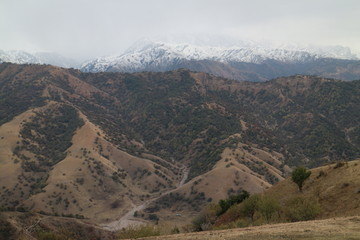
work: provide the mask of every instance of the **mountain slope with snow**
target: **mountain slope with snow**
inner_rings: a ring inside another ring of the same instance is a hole
[[[353,80],[360,79],[360,62],[356,55],[348,48],[340,46],[325,47],[292,45],[288,44],[276,45],[247,41],[224,43],[197,42],[187,43],[142,40],[136,43],[122,54],[97,58],[89,61],[81,65],[76,61],[54,53],[30,53],[23,51],[0,51],[0,62],[10,62],[20,64],[48,64],[68,68],[79,68],[85,72],[140,72],[144,71],[161,72],[185,68],[193,71],[209,73],[221,77],[242,81],[264,81],[279,77],[299,74],[308,75],[314,75],[345,80]]]
[[[0,50],[0,62],[8,62],[20,64],[48,64],[56,66],[69,68],[72,67],[78,67],[79,63],[75,60],[61,56],[61,55],[54,53],[42,52],[32,53],[34,54],[24,51],[18,50],[14,50],[6,51]]]
[[[87,72],[101,72],[105,71],[114,72],[167,71],[182,68],[187,68],[194,71],[198,71],[210,73],[219,76],[237,80],[262,81],[281,76],[297,74],[323,74],[317,67],[319,65],[323,67],[325,61],[330,68],[338,68],[340,65],[342,75],[338,76],[328,72],[324,72],[326,77],[342,78],[347,80],[351,80],[360,78],[360,71],[359,78],[355,69],[355,76],[353,76],[354,68],[358,69],[358,63],[356,55],[352,54],[349,48],[341,47],[336,47],[318,48],[314,47],[302,48],[291,46],[286,46],[274,48],[253,44],[234,47],[222,47],[186,44],[180,44],[160,42],[145,41],[141,42],[130,48],[124,54],[103,57],[87,62],[82,65],[81,70]],[[350,67],[351,73],[344,77],[344,73],[348,73]]]
[[[311,54],[307,52],[303,51],[280,49],[267,49],[259,47],[255,48],[246,48],[238,47],[228,48],[205,46],[198,46],[187,44],[173,44],[157,42],[150,42],[148,44],[129,49],[128,51],[121,55],[99,58],[84,64],[81,70],[94,72],[111,70],[128,71],[136,71],[144,69],[160,67],[163,68],[177,62],[184,61],[194,61],[209,60],[223,63],[238,62],[254,63],[259,64],[270,59],[285,62],[304,62],[318,58],[317,54]]]

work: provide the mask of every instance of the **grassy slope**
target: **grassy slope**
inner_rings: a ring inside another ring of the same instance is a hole
[[[321,204],[322,212],[319,218],[325,218],[339,216],[345,216],[360,215],[360,159],[346,163],[342,166],[342,164],[332,164],[317,168],[311,170],[311,175],[305,182],[303,189],[303,193],[300,193],[295,183],[289,178],[275,185],[270,189],[265,194],[279,200],[282,204],[291,198],[304,195],[304,196],[313,198]]]
[[[338,218],[292,223],[272,224],[260,226],[225,230],[200,232],[194,233],[170,235],[157,237],[142,238],[145,240],[186,240],[190,239],[205,240],[215,240],[219,239],[230,240],[272,240],[276,239],[307,240],[339,240],[348,239],[354,240],[360,238],[360,217],[348,217],[344,218]]]
[[[311,175],[305,182],[301,193],[296,184],[292,181],[290,177],[276,184],[262,194],[265,198],[274,200],[278,202],[280,207],[277,214],[274,214],[270,222],[281,222],[288,221],[287,208],[292,200],[300,198],[312,200],[310,201],[318,204],[320,208],[320,213],[316,215],[316,219],[321,219],[333,217],[354,216],[360,216],[360,159],[346,163],[341,162],[313,169],[311,169]],[[248,218],[241,216],[240,211],[241,207],[241,203],[227,211],[216,220],[216,225],[220,225],[229,227],[234,226],[241,226],[241,221],[247,221]],[[257,225],[266,223],[257,210],[254,217],[254,224]]]
[[[313,199],[321,204],[321,212],[317,220],[289,223],[269,224],[260,226],[223,230],[165,236],[150,239],[172,239],[176,240],[191,239],[224,239],[228,240],[243,239],[262,239],[266,240],[275,239],[306,239],[310,240],[321,239],[360,239],[360,159],[345,163],[336,163],[313,169],[311,169],[311,175],[305,182],[302,194],[298,189],[297,185],[288,178],[276,184],[265,192],[264,195],[278,200],[282,205],[292,198],[302,196]],[[178,226],[181,226],[180,221]]]

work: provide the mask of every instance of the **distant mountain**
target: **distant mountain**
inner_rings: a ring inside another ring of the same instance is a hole
[[[293,46],[285,46],[282,48],[272,48],[253,44],[236,47],[224,47],[202,46],[187,44],[180,44],[146,41],[138,43],[129,49],[123,54],[100,58],[87,62],[82,65],[81,70],[87,72],[100,72],[104,71],[113,72],[130,72],[153,71],[159,72],[173,70],[181,68],[187,68],[193,71],[197,71],[210,73],[219,76],[237,80],[258,81],[263,81],[282,76],[294,75],[295,74],[317,75],[347,80],[351,80],[360,79],[360,62],[357,58],[348,48],[340,47],[317,48],[313,47],[305,48],[297,48]]]
[[[354,53],[348,48],[339,46],[325,47],[286,45],[272,45],[253,42],[240,41],[240,42],[210,44],[209,42],[185,43],[153,41],[143,40],[136,43],[122,54],[102,57],[88,61],[82,64],[72,59],[67,58],[55,53],[31,53],[23,51],[0,51],[0,62],[8,62],[20,64],[49,64],[55,66],[77,68],[84,72],[140,72],[144,71],[161,72],[170,71],[184,68],[192,71],[203,72],[234,80],[260,82],[283,76],[289,76],[298,74],[319,76],[343,80],[355,80],[360,79],[360,61]]]
[[[48,64],[56,66],[69,68],[71,67],[75,68],[79,66],[79,64],[76,60],[64,57],[60,55],[55,53],[43,52],[31,53],[19,50],[14,50],[6,51],[0,50],[0,62],[9,62],[19,64]]]
[[[129,72],[144,68],[144,69],[149,70],[152,68],[167,68],[167,67],[185,60],[190,61],[197,61],[206,60],[227,63],[234,62],[261,63],[268,59],[277,60],[283,62],[305,62],[310,60],[314,60],[317,56],[304,51],[290,51],[282,49],[245,48],[240,48],[236,47],[232,48],[227,48],[200,46],[196,46],[187,44],[175,44],[151,42],[142,45],[138,45],[129,49],[128,51],[121,55],[101,58],[84,65],[82,69],[96,72],[101,71],[105,71],[109,69],[116,69]]]

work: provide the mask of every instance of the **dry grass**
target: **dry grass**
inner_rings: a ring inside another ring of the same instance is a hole
[[[167,190],[175,186],[180,177],[167,170],[160,169],[168,179],[172,180],[173,185],[154,173],[158,165],[150,160],[145,158],[136,157],[118,149],[106,139],[106,135],[96,126],[80,113],[85,123],[72,138],[73,145],[67,150],[67,155],[65,159],[53,166],[42,192],[28,197],[27,192],[29,187],[18,181],[18,176],[23,173],[20,162],[14,163],[13,152],[18,143],[22,140],[19,134],[23,120],[29,121],[29,117],[39,108],[25,112],[0,127],[0,153],[2,157],[0,161],[0,189],[4,186],[9,189],[14,189],[15,194],[11,196],[13,200],[18,200],[33,211],[41,211],[52,214],[77,214],[85,216],[95,222],[107,222],[118,218],[135,205],[147,200],[143,196],[156,197],[159,193],[150,193],[160,183],[164,184],[160,191]],[[122,179],[123,185],[115,182],[111,176],[120,169],[126,172],[126,177]],[[95,168],[98,163],[102,166],[103,174],[98,174]],[[140,173],[146,170],[150,175],[139,177]],[[51,107],[54,103],[50,103],[40,109]],[[24,197],[20,197],[20,190],[25,192]],[[82,179],[81,184],[78,179]]]
[[[303,240],[310,240],[329,239],[333,240],[342,239],[360,239],[360,217],[348,217],[346,218],[340,218],[291,223],[276,224],[226,230],[212,231],[172,235],[146,238],[146,240],[186,240],[190,239],[205,240],[216,240],[220,239],[227,240],[249,239],[264,240],[282,239]]]
[[[279,200],[282,204],[292,198],[302,196],[314,199],[316,201],[321,205],[322,211],[320,218],[326,218],[338,216],[345,216],[360,215],[360,160],[357,160],[337,165],[341,167],[336,167],[336,163],[310,170],[312,171],[311,175],[305,182],[302,194],[298,189],[296,184],[292,182],[289,178],[275,185],[264,194]]]
[[[0,187],[5,186],[9,188],[16,184],[17,180],[17,175],[21,172],[21,168],[20,164],[14,164],[13,151],[17,145],[17,142],[21,141],[19,134],[22,122],[28,120],[34,113],[30,110],[23,113],[16,117],[11,121],[0,126],[0,157],[1,155],[0,162]]]
[[[263,176],[255,172],[240,161],[245,161],[250,164],[259,163],[268,169],[275,176],[281,181],[283,178],[279,169],[281,162],[282,155],[276,152],[267,152],[258,148],[244,144],[239,144],[235,149],[226,148],[221,155],[221,160],[214,166],[212,170],[204,174],[193,179],[174,192],[178,193],[186,198],[190,198],[201,192],[205,194],[206,200],[211,199],[212,203],[216,203],[221,199],[226,199],[229,195],[234,194],[240,189],[246,190],[251,193],[261,193],[272,186],[265,180]],[[199,213],[190,209],[190,203],[183,207],[181,202],[176,202],[171,204],[170,208],[163,208],[155,214],[161,217],[160,224],[171,224],[174,226],[183,226],[190,223]],[[203,207],[207,206],[210,202],[203,202]],[[196,193],[191,196],[191,192]],[[288,170],[285,166],[287,172]]]
[[[95,239],[112,240],[117,239],[114,233],[104,230],[93,224],[76,219],[59,217],[47,216],[29,212],[25,213],[13,212],[0,212],[0,221],[2,228],[0,226],[0,239],[21,239],[19,240],[48,239],[70,240],[77,239]]]
[[[139,196],[148,194],[151,189],[155,187],[155,182],[161,182],[168,186],[166,182],[155,174],[151,174],[151,176],[146,176],[142,179],[135,178],[135,172],[139,169],[146,169],[151,173],[155,172],[154,163],[148,160],[132,156],[120,150],[104,139],[104,135],[100,129],[85,118],[85,125],[77,131],[73,138],[73,144],[69,150],[69,154],[64,160],[57,164],[51,172],[48,181],[49,184],[45,187],[46,192],[34,196],[31,200],[32,204],[35,204],[33,209],[48,212],[52,208],[42,204],[48,197],[51,193],[59,191],[58,184],[68,185],[66,191],[63,191],[63,198],[67,198],[73,200],[81,204],[71,204],[66,212],[61,205],[54,211],[61,212],[77,213],[85,216],[93,221],[100,222],[115,219],[122,215],[136,203],[140,203],[141,201]],[[103,167],[105,176],[97,175],[96,172],[91,172],[84,161],[83,149],[88,150],[88,157],[96,159]],[[109,177],[119,169],[125,169],[127,173],[127,177],[122,180],[126,187],[120,185],[116,183]],[[76,183],[77,178],[83,178],[85,182],[81,185]],[[118,200],[118,205],[115,210],[111,205]],[[104,185],[99,185],[99,179],[102,179]],[[99,151],[100,144],[103,150],[101,155]],[[142,188],[147,185],[148,191]],[[172,174],[169,178],[176,178]],[[144,184],[149,181],[150,184]],[[107,159],[104,155],[108,156]]]

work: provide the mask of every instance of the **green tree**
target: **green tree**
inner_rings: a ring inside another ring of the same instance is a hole
[[[292,173],[292,181],[297,184],[300,192],[302,192],[302,188],[305,180],[311,175],[311,171],[308,170],[304,167],[300,166],[300,167],[295,168],[293,172]]]

